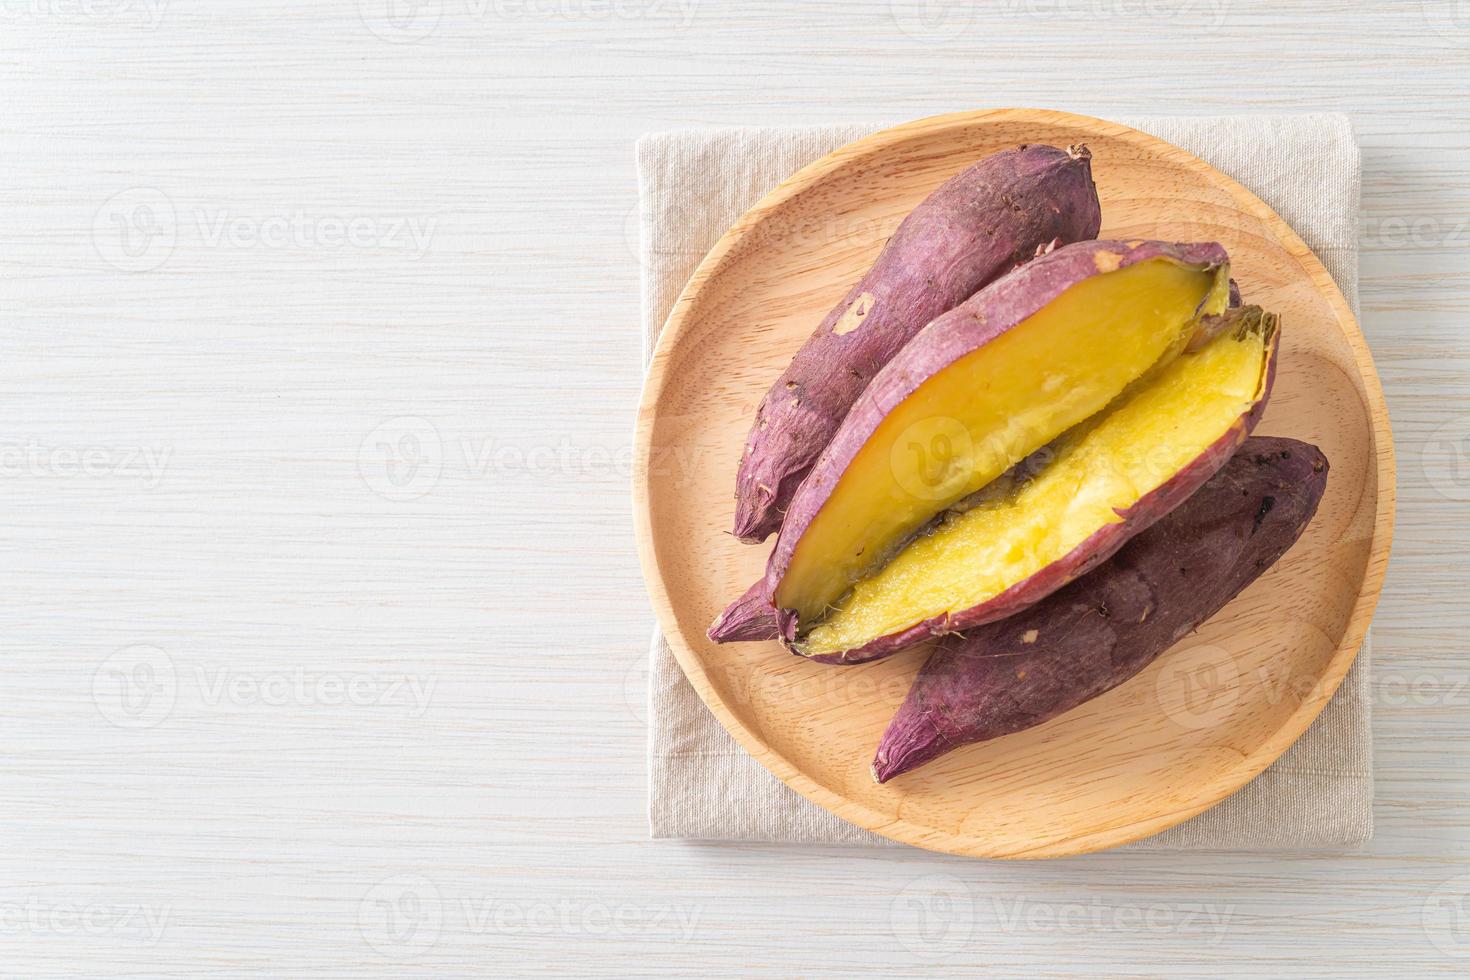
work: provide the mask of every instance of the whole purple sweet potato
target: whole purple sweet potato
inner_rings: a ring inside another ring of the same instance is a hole
[[[1129,542],[1101,567],[1014,617],[944,639],[915,680],[906,699],[882,737],[872,767],[878,783],[910,771],[954,749],[1036,726],[1121,684],[1210,617],[1281,557],[1305,531],[1325,490],[1329,463],[1316,447],[1290,439],[1257,437],[1248,439],[1220,471],[1184,503]]]
[[[737,474],[734,534],[747,543],[760,542],[779,528],[784,512],[800,484],[868,382],[922,327],[1055,240],[1063,244],[1095,238],[1100,226],[1100,210],[1086,149],[1030,145],[989,156],[940,186],[901,223],[870,270],[829,313],[764,397],[745,445]]]

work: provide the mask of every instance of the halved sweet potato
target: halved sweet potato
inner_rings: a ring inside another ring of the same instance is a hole
[[[1192,338],[1202,317],[1222,310],[1228,296],[1228,258],[1219,244],[1173,245],[1154,242],[1085,242],[1061,248],[1004,277],[930,324],[880,372],[858,401],[794,498],[767,568],[762,598],[778,615],[779,632],[791,644],[810,630],[853,586],[881,566],[937,514],[991,482],[1023,458],[1108,405],[1139,378],[1174,359]],[[749,593],[711,628],[713,639],[736,639],[740,621],[761,609]]]
[[[1177,506],[1221,467],[1250,432],[1270,391],[1278,320],[1256,307],[1245,307],[1208,322],[1215,332],[1129,390],[1115,405],[1067,433],[1011,477],[990,486],[917,537],[879,570],[864,578],[810,629],[787,637],[795,652],[826,662],[853,663],[877,659],[931,636],[959,631],[1010,616],[1070,582],[1113,554],[1123,543]]]
[[[1012,618],[944,639],[919,674],[881,739],[873,765],[874,778],[880,783],[912,770],[952,750],[1038,725],[1123,683],[1215,613],[1283,555],[1303,533],[1325,491],[1329,463],[1316,447],[1290,439],[1257,437],[1247,440],[1223,469],[1178,508],[1132,540],[1105,565]]]
[[[1035,144],[993,154],[945,182],[904,219],[870,270],[825,317],[763,399],[743,450],[736,481],[735,536],[752,544],[775,532],[800,484],[866,386],[889,359],[934,318],[961,303],[993,279],[1032,259],[1040,247],[1095,238],[1100,224],[1100,208],[1085,147],[1058,148]]]

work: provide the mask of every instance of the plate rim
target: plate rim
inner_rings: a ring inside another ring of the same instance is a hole
[[[651,353],[641,390],[635,430],[633,481],[634,522],[643,577],[662,633],[686,677],[709,710],[744,750],[786,785],[839,818],[900,843],[954,855],[1014,859],[1072,856],[1121,846],[1166,830],[1220,803],[1264,771],[1309,728],[1339,688],[1364,641],[1381,592],[1391,548],[1396,508],[1396,463],[1390,423],[1382,385],[1360,325],[1339,287],[1314,253],[1278,213],[1247,188],[1198,157],[1165,140],[1113,121],[1058,110],[1008,108],[966,110],[922,118],[880,130],[836,149],[791,174],[742,215],[703,257],[671,308]],[[1199,171],[1270,228],[1331,306],[1362,380],[1370,416],[1378,490],[1367,564],[1342,637],[1311,693],[1273,733],[1225,774],[1197,786],[1188,805],[1158,816],[1037,843],[1035,847],[994,849],[975,836],[923,827],[888,816],[822,786],[744,725],[709,680],[700,658],[683,638],[654,545],[649,472],[658,402],[668,385],[671,356],[690,327],[687,316],[697,297],[747,232],[774,210],[838,167],[918,136],[998,122],[1061,125],[1097,132]]]

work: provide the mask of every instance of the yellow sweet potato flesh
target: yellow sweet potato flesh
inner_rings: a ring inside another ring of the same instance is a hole
[[[1162,258],[1085,278],[1024,321],[930,377],[887,415],[852,461],[796,547],[775,596],[777,606],[797,610],[803,629],[824,615],[853,585],[888,560],[895,548],[947,507],[981,489],[1022,459],[1107,406],[1133,381],[1178,353],[1189,336],[1197,312],[1216,313],[1224,306],[1223,277]]]
[[[1054,454],[1033,479],[984,493],[971,509],[947,517],[932,535],[917,538],[877,573],[860,582],[827,619],[810,632],[801,649],[810,655],[846,650],[936,616],[977,606],[1066,556],[1100,528],[1125,519],[1119,514],[1189,465],[1224,436],[1262,392],[1266,359],[1266,343],[1257,331],[1238,336],[1221,334],[1196,353],[1182,355],[1108,411],[1065,435],[1053,448]]]

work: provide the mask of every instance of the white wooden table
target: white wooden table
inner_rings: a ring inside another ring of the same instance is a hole
[[[0,975],[44,976],[505,975],[521,972],[746,975],[951,973],[1410,976],[1470,969],[1470,611],[1470,6],[1460,3],[1245,0],[1044,0],[941,4],[664,0],[0,0],[0,501],[0,671]],[[1377,838],[1353,856],[1111,854],[1045,864],[989,865],[927,854],[648,842],[646,838],[642,661],[651,623],[631,534],[628,469],[638,370],[634,138],[653,128],[915,117],[974,105],[1041,105],[1097,114],[1348,111],[1364,144],[1363,319],[1388,391],[1401,461],[1397,547],[1376,626]]]

